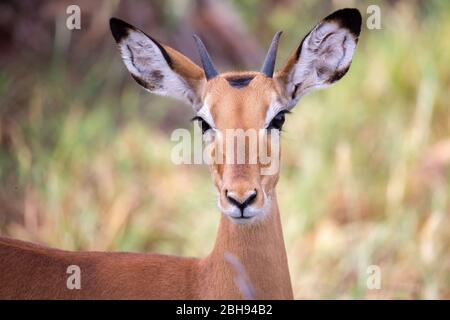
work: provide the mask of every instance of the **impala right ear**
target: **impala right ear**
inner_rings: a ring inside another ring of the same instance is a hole
[[[174,97],[191,105],[195,110],[199,110],[202,106],[201,95],[202,88],[206,80],[203,70],[185,56],[177,51],[167,46],[160,43],[140,30],[121,20],[116,18],[110,18],[110,24],[111,32],[117,43],[124,63],[130,73],[137,83],[149,91],[156,94]]]
[[[311,30],[302,41],[297,49],[293,52],[285,66],[275,75],[275,78],[281,86],[288,101],[288,109],[293,108],[302,95],[312,90],[326,87],[330,85],[343,77],[349,69],[358,40],[361,28],[361,24],[362,20],[360,12],[356,9],[341,9],[331,14],[325,18]]]

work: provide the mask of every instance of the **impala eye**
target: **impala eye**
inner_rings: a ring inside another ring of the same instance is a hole
[[[290,112],[287,110],[282,110],[274,117],[270,123],[267,128],[268,130],[273,129],[281,130],[283,125],[285,121],[285,114]]]
[[[190,120],[193,121],[197,121],[201,129],[203,134],[207,131],[211,129],[211,126],[202,118],[198,116],[195,117]]]

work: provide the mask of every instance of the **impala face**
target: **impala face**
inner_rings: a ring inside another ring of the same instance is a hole
[[[206,138],[212,145],[211,150],[213,157],[218,154],[222,154],[210,166],[215,184],[219,192],[219,199],[218,204],[221,211],[235,222],[241,224],[246,224],[263,218],[269,211],[274,188],[278,179],[279,167],[279,146],[278,141],[286,110],[280,102],[280,92],[272,78],[268,78],[263,74],[255,72],[245,72],[220,75],[210,80],[206,86],[204,104],[198,115],[200,124]],[[249,82],[243,87],[232,87],[231,81]],[[268,161],[262,159],[261,152],[266,156]],[[242,155],[241,162],[238,155]]]
[[[342,9],[328,16],[313,28],[291,55],[287,62],[278,72],[274,73],[277,46],[281,33],[275,35],[260,72],[235,72],[218,74],[201,40],[194,36],[202,63],[203,69],[199,67],[185,56],[171,48],[158,42],[138,29],[120,20],[113,18],[110,22],[111,30],[120,50],[124,62],[134,79],[147,90],[156,94],[172,96],[190,104],[193,108],[213,158],[219,154],[223,155],[223,161],[214,161],[210,166],[214,182],[219,192],[219,209],[233,222],[239,224],[250,224],[262,219],[270,212],[271,200],[275,195],[274,191],[279,175],[279,165],[268,174],[266,169],[279,161],[279,146],[277,142],[287,113],[295,106],[302,95],[314,89],[323,88],[342,78],[349,69],[359,36],[361,24],[361,14],[355,9]],[[228,132],[243,133],[244,145],[229,142],[237,139]],[[269,162],[262,159],[260,148],[265,147]],[[246,162],[237,162],[236,155],[244,152]],[[251,137],[256,140],[256,144],[250,143]]]

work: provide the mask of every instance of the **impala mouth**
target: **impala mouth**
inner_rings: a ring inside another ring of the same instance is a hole
[[[257,217],[254,215],[252,216],[242,216],[236,217],[228,216],[233,223],[242,225],[244,224],[248,224],[255,220],[256,220]]]
[[[250,219],[254,217],[255,216],[246,216],[242,215],[239,217],[233,217],[236,219]]]
[[[228,217],[238,220],[248,220],[253,218],[257,215],[243,215],[242,212],[240,216],[231,216],[231,215]]]

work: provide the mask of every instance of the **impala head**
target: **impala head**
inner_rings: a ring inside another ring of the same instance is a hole
[[[233,222],[241,224],[254,222],[264,217],[269,211],[279,173],[278,168],[268,174],[264,174],[264,169],[271,166],[272,162],[264,162],[257,151],[256,162],[249,162],[255,149],[244,143],[245,163],[238,163],[229,157],[240,152],[236,143],[236,153],[230,152],[230,137],[225,133],[231,129],[243,129],[246,133],[244,141],[250,140],[251,132],[255,132],[258,145],[267,147],[269,157],[274,154],[279,157],[271,138],[279,135],[284,122],[285,114],[296,105],[301,96],[314,89],[323,88],[342,78],[349,69],[360,31],[361,25],[361,15],[357,9],[342,9],[331,14],[314,27],[295,49],[286,63],[278,72],[274,73],[275,61],[280,32],[274,36],[260,72],[241,72],[219,73],[215,67],[205,47],[199,38],[194,36],[202,63],[202,69],[178,51],[158,42],[140,30],[120,20],[114,18],[110,20],[111,31],[118,45],[124,62],[132,76],[141,86],[153,93],[175,97],[191,105],[213,156],[222,153],[225,161],[215,161],[210,165],[215,184],[219,192],[219,207]]]

